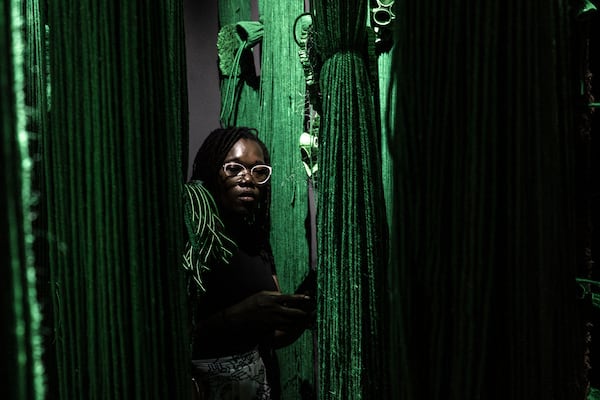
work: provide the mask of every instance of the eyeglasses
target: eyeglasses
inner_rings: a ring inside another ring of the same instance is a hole
[[[256,165],[249,169],[243,165],[236,162],[228,162],[223,165],[223,169],[227,177],[231,177],[244,176],[249,172],[252,177],[257,185],[261,185],[266,183],[269,179],[271,175],[272,171],[272,167],[267,165]]]
[[[392,20],[396,18],[395,14],[392,11],[392,7],[394,4],[395,0],[376,0],[378,6],[372,9],[372,14],[373,21],[376,25],[381,26],[386,26],[390,24]]]

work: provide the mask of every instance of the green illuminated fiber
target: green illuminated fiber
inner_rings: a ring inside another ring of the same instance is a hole
[[[393,60],[392,52],[379,54],[378,60],[380,115],[380,120],[382,132],[382,177],[386,210],[388,210],[387,216],[388,228],[391,229],[395,226],[393,209],[397,206],[394,192],[395,164],[393,157],[394,152],[392,148],[395,132],[393,125],[395,120],[396,100],[395,87],[392,83],[393,72],[391,67]],[[402,317],[396,310],[388,311],[388,320],[387,331],[390,339],[387,354],[391,355],[387,358],[387,367],[390,372],[390,384],[392,388],[398,383],[394,377],[399,375],[405,363],[399,348],[401,335]],[[399,285],[389,285],[389,302],[395,305],[403,299]],[[393,257],[396,246],[396,242],[391,242],[388,256]],[[388,280],[394,277],[396,273],[395,269],[389,268],[386,276]],[[399,398],[393,391],[390,398]]]
[[[388,353],[400,355],[398,379],[393,381],[393,398],[409,400],[519,399],[583,399],[586,383],[582,376],[584,353],[583,325],[574,293],[577,259],[574,161],[578,156],[574,149],[579,133],[574,129],[573,116],[579,81],[569,45],[571,19],[567,1],[505,1],[501,2],[452,1],[443,6],[434,1],[396,2],[397,26],[392,70],[396,102],[391,149],[394,167],[393,272],[392,284],[402,296],[395,296],[391,314],[400,317],[391,321],[400,335],[392,342]]]
[[[366,22],[367,1],[314,1],[317,43],[324,61],[320,83],[323,101],[323,114],[321,120],[319,159],[318,235],[319,257],[319,275],[318,322],[320,371],[319,399],[380,399],[389,398],[387,393],[386,342],[384,302],[387,298],[385,284],[388,265],[387,229],[383,190],[380,133],[377,128],[373,98],[375,93],[370,81]]]
[[[304,2],[300,0],[282,2],[278,0],[260,0],[259,13],[264,26],[264,35],[261,51],[260,122],[259,133],[269,149],[273,168],[271,209],[272,225],[272,245],[279,279],[283,292],[292,293],[309,271],[309,258],[305,222],[308,213],[307,192],[307,175],[303,166],[298,141],[303,130],[305,98],[305,81],[298,55],[299,48],[294,39],[292,29],[296,17],[304,12]],[[281,373],[282,399],[300,399],[302,382],[314,385],[313,346],[313,333],[309,330],[293,345],[278,351]]]
[[[22,32],[30,26],[24,19],[24,9],[28,13],[38,5],[32,2],[28,9],[19,1],[5,1],[0,4],[0,51],[5,62],[0,72],[0,87],[2,95],[0,101],[1,124],[0,153],[4,166],[0,171],[0,187],[4,188],[0,197],[0,231],[5,233],[3,250],[0,257],[1,272],[0,285],[2,314],[5,318],[0,331],[0,338],[4,350],[0,370],[6,384],[2,395],[17,399],[43,399],[45,395],[45,375],[42,363],[41,314],[37,298],[35,264],[33,248],[34,238],[32,226],[35,216],[36,195],[32,191],[32,160],[29,155],[30,134],[27,130],[28,117],[25,98],[26,58],[29,49]]]
[[[57,386],[61,399],[142,399],[189,398],[187,318],[182,272],[179,267],[183,250],[183,211],[181,207],[181,189],[188,163],[181,156],[187,153],[187,103],[182,4],[174,1],[108,2],[99,0],[71,1],[48,2],[48,22],[50,29],[52,92],[51,131],[43,140],[43,156],[46,175],[44,185],[48,211],[49,251],[55,322],[56,366],[59,370]]]
[[[379,85],[378,89],[379,99],[379,120],[381,124],[382,136],[381,140],[382,158],[382,180],[383,184],[386,209],[392,210],[394,205],[393,194],[393,177],[394,173],[389,144],[388,142],[393,141],[393,136],[394,132],[389,123],[394,118],[395,98],[391,84],[391,69],[392,57],[391,53],[381,53],[377,59],[378,79]],[[387,213],[388,226],[392,226],[392,212]]]
[[[231,24],[235,24],[240,21],[244,21],[251,20],[251,1],[245,0],[218,0],[218,8],[219,22],[220,26],[223,26]]]
[[[263,34],[262,23],[255,21],[242,21],[236,24],[227,25],[221,28],[218,34],[217,41],[220,74],[222,82],[222,105],[219,119],[220,119],[222,126],[245,126],[252,121],[257,122],[258,115],[253,108],[257,99],[257,79],[254,69],[252,54],[252,48],[260,42]]]
[[[228,67],[220,70],[221,107],[220,122],[222,126],[244,126],[255,127],[259,125],[259,94],[258,73],[255,69],[252,48],[246,48],[244,41],[239,38],[234,41],[232,37],[236,29],[235,24],[251,20],[251,3],[246,0],[219,0],[218,5],[220,30],[217,44],[220,64]]]

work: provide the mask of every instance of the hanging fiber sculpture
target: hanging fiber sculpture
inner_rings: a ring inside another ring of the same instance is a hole
[[[323,103],[319,137],[319,191],[317,207],[318,221],[319,275],[318,321],[320,370],[319,399],[389,399],[386,360],[386,311],[387,290],[385,286],[388,263],[388,240],[382,179],[381,142],[373,100],[374,93],[370,72],[366,24],[367,1],[314,1],[314,18],[316,38],[323,62],[320,81]]]
[[[296,17],[304,12],[304,2],[300,0],[291,1],[263,0],[259,2],[259,14],[264,27],[264,35],[261,48],[261,66],[260,109],[255,110],[260,118],[259,133],[269,149],[273,168],[271,208],[271,242],[279,279],[284,293],[293,293],[309,272],[310,264],[306,222],[308,215],[307,175],[302,162],[302,155],[299,145],[299,139],[304,130],[306,91],[304,75],[292,29]],[[292,345],[278,351],[283,399],[311,398],[315,393],[313,349],[313,332],[308,331]]]
[[[4,319],[0,332],[0,339],[3,345],[4,352],[0,366],[0,372],[7,383],[3,390],[3,395],[16,399],[45,399],[45,371],[42,363],[41,312],[37,297],[36,283],[33,222],[35,218],[35,204],[38,196],[32,191],[32,159],[29,154],[30,134],[27,130],[29,119],[25,100],[27,56],[33,49],[37,37],[24,38],[23,33],[32,27],[26,17],[39,5],[34,1],[27,7],[20,1],[5,1],[0,4],[0,51],[5,62],[0,72],[0,90],[2,94],[0,101],[0,150],[4,166],[0,171],[0,187],[4,188],[0,197],[0,231],[7,235],[3,239],[3,249],[0,256],[0,305]]]
[[[54,240],[50,243],[49,258],[54,305],[55,329],[59,399],[184,399],[190,397],[188,320],[184,274],[180,267],[184,241],[181,193],[187,166],[181,155],[187,154],[187,102],[182,3],[177,1],[108,2],[101,0],[69,1],[48,2],[51,52],[52,100],[50,134],[43,138],[43,157],[46,175],[44,184],[48,213],[48,232]]]
[[[219,31],[217,43],[220,71],[221,95],[221,127],[242,126],[256,127],[259,123],[259,79],[254,65],[253,50],[247,44],[256,45],[262,35],[262,30],[259,22],[251,21],[251,3],[246,0],[219,0],[218,6],[219,16]],[[248,22],[251,32],[244,32],[244,25],[237,25],[242,22]],[[252,39],[246,43],[247,39]]]
[[[227,25],[220,29],[217,38],[217,45],[219,57],[219,67],[221,76],[223,80],[221,109],[220,118],[222,126],[234,126],[239,123],[237,117],[240,107],[240,100],[247,84],[253,85],[253,81],[256,80],[251,51],[262,39],[263,33],[262,23],[255,21],[242,21],[235,24]]]

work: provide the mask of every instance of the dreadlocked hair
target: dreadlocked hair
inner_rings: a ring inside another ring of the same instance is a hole
[[[270,164],[270,156],[265,144],[258,137],[258,132],[255,128],[243,127],[216,128],[207,136],[197,153],[193,163],[191,180],[202,181],[206,188],[216,199],[219,171],[223,164],[227,154],[236,142],[242,138],[256,142],[260,147],[263,153],[265,163]],[[252,225],[258,236],[256,237],[261,255],[269,262],[274,262],[269,239],[270,233],[270,216],[271,186],[269,181],[263,187],[263,195],[258,205]]]

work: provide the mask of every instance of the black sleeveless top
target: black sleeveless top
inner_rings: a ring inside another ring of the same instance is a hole
[[[194,308],[196,321],[202,320],[225,309],[262,290],[277,291],[273,276],[275,272],[275,268],[271,261],[257,250],[239,247],[228,264],[217,265],[203,275],[205,284],[206,292],[200,296]],[[213,335],[202,332],[200,327],[194,336],[193,359],[213,358],[246,352],[253,349],[270,337],[271,331],[258,332],[254,329],[250,330],[239,329]]]

